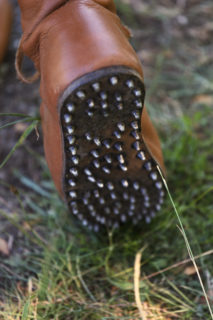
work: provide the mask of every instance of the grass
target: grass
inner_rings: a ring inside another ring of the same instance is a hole
[[[103,234],[92,234],[78,226],[68,214],[65,207],[56,194],[43,159],[37,156],[44,177],[39,185],[15,171],[24,187],[16,190],[15,195],[18,199],[21,206],[9,214],[0,210],[0,215],[20,231],[17,246],[23,249],[21,253],[16,253],[1,261],[1,304],[0,319],[140,319],[134,296],[134,257],[142,248],[141,273],[142,279],[139,284],[140,298],[148,319],[211,319],[196,274],[187,275],[186,268],[189,264],[173,269],[148,280],[143,277],[151,274],[188,257],[187,249],[181,234],[177,227],[178,222],[168,197],[162,211],[150,225],[141,225],[136,228],[125,226],[119,231],[107,231]],[[178,119],[173,119],[162,133],[170,186],[183,224],[195,255],[199,255],[212,248],[213,239],[212,232],[212,186],[213,174],[209,149],[213,141],[208,128],[212,120],[211,109],[203,106],[202,111],[196,112],[193,117],[184,116]],[[206,272],[213,273],[212,259],[210,255],[197,260],[199,269],[206,285]],[[211,288],[205,287],[210,300],[212,300]],[[27,186],[28,192],[23,192]]]
[[[167,320],[171,319],[196,320],[212,320],[207,306],[204,295],[192,263],[180,263],[189,257],[183,236],[177,226],[179,222],[175,214],[171,201],[167,198],[163,207],[151,224],[134,227],[124,226],[118,231],[105,230],[102,234],[92,234],[76,224],[57,195],[44,160],[41,156],[25,145],[22,138],[18,146],[22,143],[23,153],[36,159],[43,177],[38,185],[17,168],[11,173],[19,179],[19,187],[12,187],[3,180],[1,187],[7,189],[17,200],[18,205],[8,211],[0,209],[1,230],[5,230],[4,237],[8,239],[14,233],[15,241],[11,255],[0,260],[0,320],[68,320],[73,319],[106,320],[141,319],[141,314],[149,320]],[[196,260],[211,306],[213,302],[213,267],[212,260],[213,238],[212,228],[213,216],[213,204],[212,200],[213,188],[212,150],[213,142],[212,130],[213,116],[212,112],[213,70],[204,47],[201,56],[196,59],[191,58],[189,48],[183,62],[178,48],[174,47],[172,43],[164,43],[151,65],[155,67],[144,66],[147,73],[147,97],[146,102],[150,113],[161,135],[167,170],[168,184],[182,223],[194,255],[199,257]],[[133,20],[131,11],[127,10],[126,1],[119,1],[119,9],[128,23]],[[23,116],[24,121],[31,121],[24,139],[38,121],[37,117]],[[138,286],[139,300],[135,298],[134,281],[136,276],[139,280]],[[177,263],[177,265],[164,272],[160,271]],[[138,303],[142,304],[142,314],[137,308]],[[182,44],[182,50],[187,46],[187,42]],[[150,20],[152,11],[147,10]],[[138,16],[133,27],[137,27]],[[141,45],[137,41],[138,51]],[[20,120],[20,114],[15,119]]]

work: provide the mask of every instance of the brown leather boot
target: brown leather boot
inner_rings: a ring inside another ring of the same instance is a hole
[[[164,170],[163,159],[159,140],[156,132],[143,105],[145,95],[142,69],[139,59],[128,41],[129,32],[121,23],[115,12],[115,7],[112,0],[40,0],[19,0],[22,16],[23,35],[17,55],[17,68],[20,78],[24,79],[20,69],[23,53],[31,58],[40,74],[41,83],[40,90],[42,101],[41,112],[44,141],[45,154],[53,179],[58,190],[67,203],[70,210],[85,226],[97,231],[102,224],[117,227],[121,223],[131,220],[135,223],[144,218],[148,222],[160,208],[164,197],[163,185],[159,174],[156,168],[156,163]]]
[[[9,1],[7,0],[0,0],[0,63],[2,62],[6,52],[8,45],[11,28],[12,20],[12,7]]]

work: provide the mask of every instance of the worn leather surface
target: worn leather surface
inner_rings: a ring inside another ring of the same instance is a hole
[[[10,30],[11,32],[12,14],[12,7],[9,1],[7,0],[0,0],[0,63],[1,63],[5,55],[7,48],[9,40]]]
[[[42,124],[44,136],[45,155],[53,178],[57,188],[62,196],[63,195],[62,184],[63,160],[63,141],[61,135],[59,113],[57,108],[59,98],[72,81],[87,73],[106,67],[116,65],[122,65],[132,68],[138,72],[143,80],[143,74],[140,62],[135,52],[128,41],[129,36],[129,32],[121,23],[115,12],[114,2],[111,0],[71,0],[67,1],[61,0],[19,0],[21,10],[23,33],[20,49],[29,57],[34,61],[36,68],[40,71],[41,79],[40,93],[43,101],[41,108]],[[164,169],[161,150],[158,137],[145,111],[142,120],[144,138],[152,154]]]

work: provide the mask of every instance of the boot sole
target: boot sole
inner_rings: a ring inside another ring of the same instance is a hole
[[[65,196],[70,210],[84,225],[97,232],[102,224],[116,228],[121,224],[130,221],[136,225],[142,218],[148,224],[160,209],[164,198],[164,190],[162,180],[156,168],[157,164],[149,152],[142,137],[141,118],[145,94],[143,82],[138,74],[134,70],[124,67],[117,66],[102,69],[83,76],[72,83],[65,91],[61,99],[60,110],[61,124],[64,142],[64,174],[63,183]]]

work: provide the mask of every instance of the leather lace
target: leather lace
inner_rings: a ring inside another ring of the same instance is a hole
[[[22,68],[23,60],[25,55],[23,51],[22,44],[22,38],[21,38],[19,43],[18,48],[16,52],[15,63],[15,67],[18,79],[19,79],[25,83],[29,84],[34,82],[39,78],[40,74],[36,69],[35,73],[33,75],[28,77],[29,76],[24,75],[23,70],[22,72]]]

